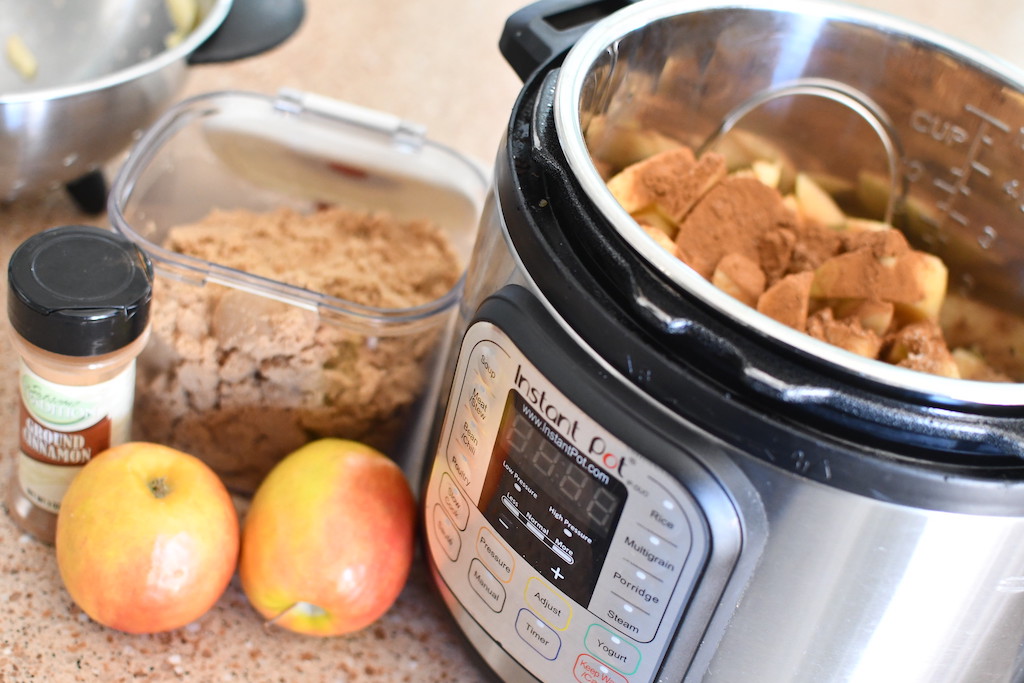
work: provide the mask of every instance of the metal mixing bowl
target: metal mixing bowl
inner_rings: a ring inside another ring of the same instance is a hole
[[[262,47],[249,49],[249,54],[274,46],[297,28],[303,14],[301,1],[282,0],[194,0],[199,16],[193,28],[177,42],[167,40],[176,30],[164,0],[3,0],[0,4],[0,48],[12,38],[19,39],[39,66],[33,75],[19,70],[9,56],[0,59],[0,202],[35,190],[84,178],[128,147],[139,131],[151,123],[172,102],[183,86],[187,69],[199,51],[230,18],[244,14],[243,21],[259,28]],[[270,10],[273,21],[260,21],[251,15]],[[97,210],[103,206],[103,197],[97,197]]]

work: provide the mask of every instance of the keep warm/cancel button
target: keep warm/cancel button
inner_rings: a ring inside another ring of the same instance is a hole
[[[600,662],[590,655],[585,654],[581,654],[577,659],[573,669],[573,673],[576,680],[582,683],[628,683],[628,680],[623,676]]]

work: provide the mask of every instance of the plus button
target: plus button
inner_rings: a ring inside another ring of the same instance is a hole
[[[561,572],[560,567],[551,568],[553,578],[557,580],[565,577]]]

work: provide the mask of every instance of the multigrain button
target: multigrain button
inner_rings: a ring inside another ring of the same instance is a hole
[[[468,574],[469,583],[473,589],[494,612],[500,612],[503,608],[506,597],[505,589],[495,576],[475,557],[471,562]]]
[[[439,494],[440,499],[455,525],[461,530],[465,530],[468,523],[469,515],[469,506],[468,502],[446,471],[441,478]]]
[[[638,670],[641,660],[641,652],[635,645],[598,624],[592,624],[587,630],[584,641],[586,649],[600,660],[624,674],[631,675]]]
[[[444,549],[446,553],[453,562],[457,560],[461,547],[461,538],[459,534],[451,520],[445,513],[439,504],[435,504],[433,512],[433,525],[435,536]]]
[[[477,542],[477,554],[499,580],[505,583],[511,580],[515,563],[513,554],[488,527],[481,527]]]
[[[517,616],[515,627],[520,637],[542,656],[547,659],[552,661],[556,659],[561,647],[561,640],[557,634],[535,614],[525,608],[520,610]]]
[[[528,606],[556,630],[564,630],[568,627],[571,617],[571,606],[560,594],[537,578],[533,576],[527,583],[525,591],[525,599]]]

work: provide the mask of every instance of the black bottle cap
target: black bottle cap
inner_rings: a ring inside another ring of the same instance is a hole
[[[97,356],[116,351],[138,338],[147,328],[152,293],[153,267],[148,257],[133,243],[109,231],[90,226],[61,226],[44,231],[25,240],[12,254],[8,269],[8,315],[13,329],[28,342],[53,353],[72,356]]]

